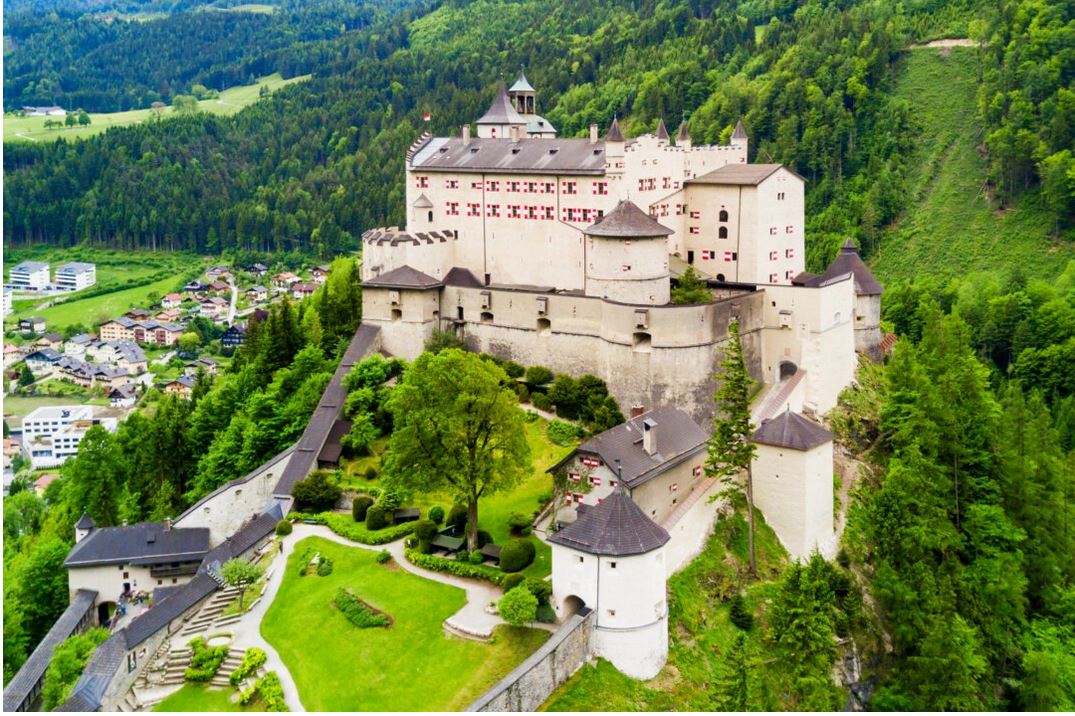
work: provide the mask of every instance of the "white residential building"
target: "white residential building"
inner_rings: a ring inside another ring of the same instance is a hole
[[[5,287],[3,290],[3,316],[5,317],[11,314],[13,311],[12,289]]]
[[[95,425],[100,425],[110,432],[117,430],[118,422],[115,418],[95,417],[93,407],[84,405],[48,406],[37,409],[25,417],[22,422],[22,451],[25,457],[30,460],[33,470],[59,466],[69,458],[77,454],[79,444],[89,429]]]
[[[80,262],[70,262],[56,268],[54,282],[59,289],[74,291],[82,290],[96,283],[96,273],[95,264]]]
[[[9,275],[9,281],[13,289],[34,291],[45,290],[49,284],[49,264],[45,262],[24,261],[12,268]]]

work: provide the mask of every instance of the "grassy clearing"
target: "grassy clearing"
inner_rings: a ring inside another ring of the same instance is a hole
[[[1042,206],[1038,192],[1030,192],[1002,213],[990,207],[984,187],[987,167],[976,149],[982,138],[976,118],[976,49],[955,47],[945,51],[923,48],[907,52],[893,94],[910,104],[923,129],[909,163],[910,206],[896,224],[884,234],[873,267],[882,283],[928,274],[944,279],[975,271],[1019,266],[1029,275],[1051,278],[1061,271],[1069,259],[1075,258],[1075,230],[1069,230],[1058,240],[1053,237],[1054,223]]]
[[[44,317],[49,330],[61,330],[68,325],[75,323],[81,323],[94,326],[107,319],[123,313],[133,307],[146,307],[150,303],[147,297],[151,292],[162,295],[182,287],[185,281],[175,276],[171,276],[144,285],[80,300],[72,300],[40,310],[33,310],[32,315]],[[19,316],[13,314],[10,318],[17,321]]]
[[[59,129],[44,129],[44,122],[55,117],[18,117],[5,114],[3,122],[3,141],[54,141],[61,137],[68,140],[92,136],[113,127],[121,127],[140,123],[156,115],[152,108],[112,113],[90,114],[91,125]],[[224,115],[233,114],[259,99],[261,87],[266,86],[272,90],[309,78],[309,74],[284,80],[278,72],[259,79],[256,85],[232,87],[221,92],[218,98],[199,101],[199,109],[205,112]],[[161,111],[160,117],[167,118],[174,113],[170,106]]]
[[[549,440],[546,433],[547,420],[540,419],[526,424],[526,432],[531,451],[532,466],[531,473],[511,491],[490,496],[479,500],[479,526],[490,533],[496,543],[501,544],[510,538],[509,517],[516,512],[528,515],[540,507],[538,497],[552,490],[552,481],[544,471],[574,449],[556,445]],[[345,486],[359,490],[380,485],[380,479],[366,480],[364,474],[369,467],[374,467],[380,474],[381,458],[388,442],[386,437],[374,443],[371,456],[356,459],[346,466]],[[536,548],[535,561],[523,573],[527,575],[543,577],[551,573],[551,550],[548,545],[533,537]],[[409,503],[419,507],[426,515],[430,506],[439,505],[448,511],[454,501],[446,491],[415,496]]]
[[[743,588],[747,605],[755,613],[755,626],[747,633],[749,650],[760,658],[752,666],[752,689],[765,710],[787,710],[793,706],[780,700],[786,689],[786,674],[779,663],[765,660],[766,641],[765,612],[777,586],[776,582],[788,561],[784,550],[761,514],[757,513],[756,544],[760,581],[750,582],[747,567],[747,531],[745,518],[740,513],[719,520],[705,550],[690,565],[669,580],[669,657],[667,665],[655,679],[643,683],[624,676],[605,660],[583,668],[551,696],[542,710],[557,711],[717,711],[713,690],[714,681],[724,674],[726,653],[732,648],[739,630],[730,622],[728,599]]]
[[[244,707],[231,701],[231,697],[238,693],[235,689],[231,688],[224,689],[214,688],[201,684],[187,683],[181,689],[159,703],[152,710],[156,712],[225,712],[260,711],[258,703],[251,703]]]
[[[298,685],[304,706],[310,711],[434,711],[461,710],[530,654],[549,637],[548,631],[500,627],[489,644],[446,636],[441,623],[466,603],[465,593],[458,588],[424,579],[396,568],[376,564],[374,551],[347,547],[317,537],[305,539],[291,548],[284,580],[261,625],[261,633],[277,650]],[[357,597],[392,616],[393,625],[386,629],[356,629],[331,605],[338,588],[351,588]],[[333,560],[334,570],[330,576],[298,576],[297,561],[308,546]]]

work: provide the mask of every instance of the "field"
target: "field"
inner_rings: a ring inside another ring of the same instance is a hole
[[[990,207],[985,189],[986,166],[976,149],[981,140],[976,119],[976,49],[956,47],[946,51],[924,48],[907,51],[896,83],[894,97],[907,101],[921,124],[919,139],[909,162],[910,206],[892,229],[884,234],[872,266],[881,283],[930,275],[942,280],[976,271],[1018,266],[1028,274],[1050,279],[1062,271],[1068,260],[1075,259],[1075,229],[1059,240],[1053,238],[1054,222],[1041,206],[1038,191],[1030,192],[1001,213]]]
[[[540,419],[526,424],[527,439],[531,450],[532,469],[530,475],[510,491],[479,499],[479,526],[490,533],[495,543],[502,544],[510,538],[509,518],[514,512],[529,515],[539,508],[538,497],[553,490],[551,478],[545,471],[571,451],[572,447],[557,446],[548,439],[546,432],[547,421]],[[368,467],[380,468],[380,456],[388,442],[383,438],[374,445],[375,456],[357,459],[346,468],[350,475],[346,486],[358,489],[380,485],[380,480],[368,481],[362,476]],[[527,575],[543,577],[551,573],[551,548],[540,540],[534,539],[536,554],[534,562],[523,573]],[[407,503],[421,508],[424,515],[433,505],[441,505],[447,513],[452,504],[452,499],[446,492],[419,496]]]
[[[533,652],[550,635],[546,631],[500,626],[489,644],[447,636],[441,623],[466,603],[462,589],[420,578],[395,566],[376,564],[374,551],[343,546],[317,537],[303,540],[292,548],[283,582],[261,625],[262,635],[276,648],[299,688],[302,703],[309,711],[436,711],[461,710]],[[389,628],[358,629],[336,610],[333,601],[338,588],[348,588],[365,601],[394,619]],[[298,563],[308,546],[333,560],[334,568],[330,576],[299,576]]]
[[[123,112],[100,114],[90,114],[91,124],[84,127],[78,126],[60,129],[44,129],[44,122],[48,119],[57,119],[42,117],[17,117],[13,115],[5,115],[3,121],[3,141],[53,141],[61,137],[68,139],[89,137],[111,128],[140,123],[157,114],[151,108]],[[234,87],[224,90],[217,99],[202,100],[198,105],[201,111],[217,114],[233,114],[259,99],[261,87],[266,86],[272,90],[307,79],[309,74],[285,80],[277,73],[259,79],[256,85]],[[161,111],[161,117],[166,118],[174,113],[170,106]]]

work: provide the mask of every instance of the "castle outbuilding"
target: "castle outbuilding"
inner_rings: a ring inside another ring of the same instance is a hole
[[[552,606],[561,619],[586,607],[595,610],[594,630],[590,645],[593,653],[607,659],[624,674],[641,680],[655,677],[666,661],[668,650],[668,609],[665,591],[666,572],[664,548],[670,536],[640,509],[621,486],[599,504],[586,509],[575,522],[551,535],[553,579]]]
[[[772,419],[763,421],[751,438],[758,448],[752,467],[754,505],[762,512],[784,546],[794,558],[806,558],[815,550],[826,551],[833,543],[833,451],[832,434],[826,429],[789,409]]]

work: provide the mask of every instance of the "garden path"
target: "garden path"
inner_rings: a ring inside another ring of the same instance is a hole
[[[490,603],[498,601],[501,595],[501,588],[489,583],[426,570],[411,564],[404,556],[403,539],[386,545],[373,546],[357,543],[337,535],[327,527],[320,525],[294,524],[293,534],[285,539],[289,549],[300,540],[310,536],[317,536],[343,545],[376,551],[387,550],[402,569],[427,579],[463,589],[467,596],[467,604],[446,620],[445,625],[455,631],[481,639],[488,639],[497,625],[506,623],[497,615],[487,613],[485,609]]]

